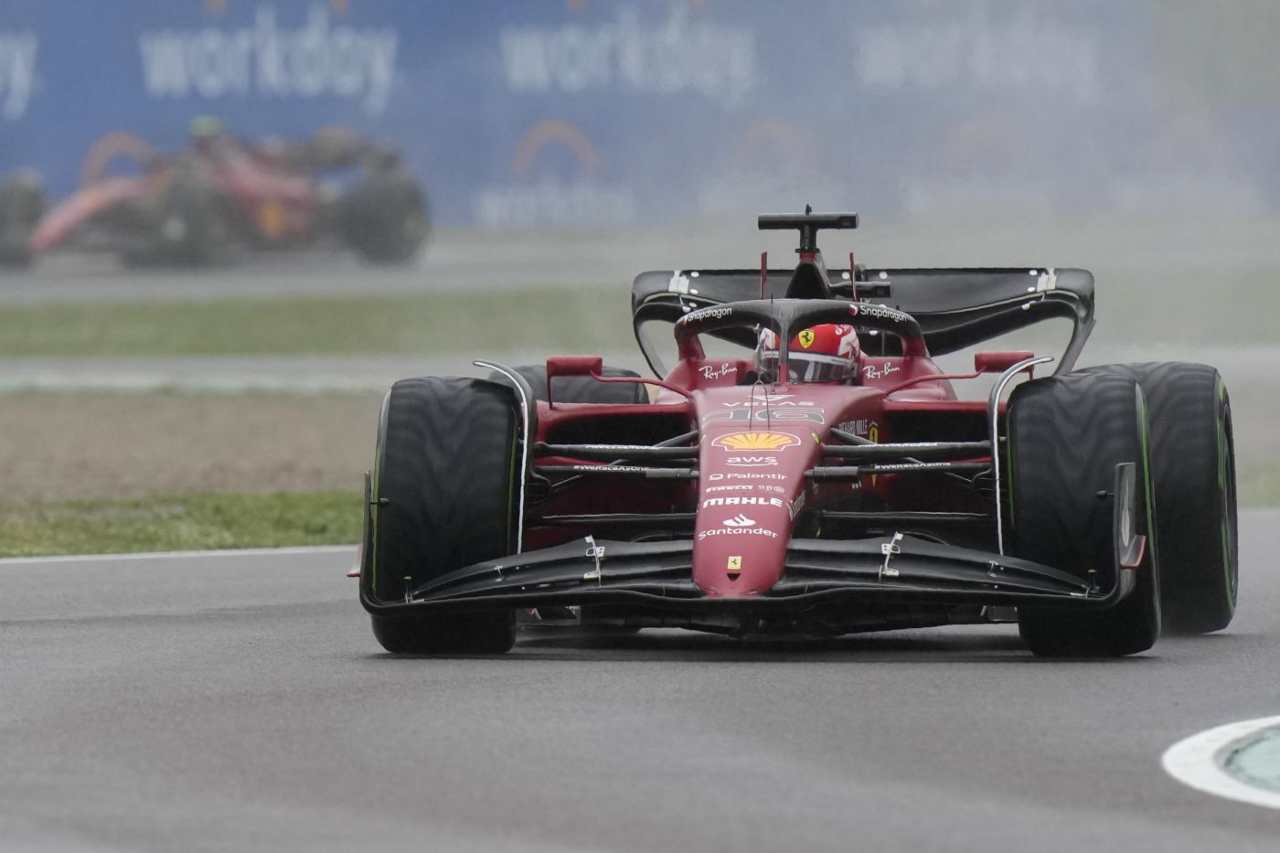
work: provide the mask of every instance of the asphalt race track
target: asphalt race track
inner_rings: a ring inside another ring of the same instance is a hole
[[[1280,811],[1219,799],[1183,786],[1161,771],[1160,755],[1172,742],[1214,725],[1280,713],[1280,512],[1247,512],[1242,519],[1242,607],[1228,633],[1194,640],[1166,639],[1144,657],[1104,662],[1043,662],[1022,651],[1012,625],[899,632],[816,645],[748,644],[666,630],[610,641],[531,634],[503,658],[397,659],[379,653],[347,578],[351,550],[0,562],[0,850],[779,850],[1274,851],[1280,843]]]

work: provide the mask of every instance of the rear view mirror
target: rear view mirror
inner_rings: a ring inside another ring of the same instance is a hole
[[[554,356],[546,359],[546,373],[548,380],[555,376],[583,376],[600,375],[603,371],[603,358],[598,356]]]
[[[1002,373],[1021,361],[1034,357],[1034,353],[1025,351],[1009,351],[1005,352],[981,352],[974,355],[974,370],[979,373]]]
[[[547,359],[545,364],[546,382],[546,400],[550,406],[552,399],[551,389],[553,378],[559,376],[593,376],[599,378],[603,372],[603,357],[577,356],[554,356]]]

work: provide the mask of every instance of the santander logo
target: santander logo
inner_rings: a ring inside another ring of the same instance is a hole
[[[723,525],[729,527],[749,527],[754,526],[757,522],[743,514],[739,514],[723,521]]]

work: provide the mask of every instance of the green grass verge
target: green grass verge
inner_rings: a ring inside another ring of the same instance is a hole
[[[0,505],[0,557],[120,553],[156,551],[355,544],[361,536],[360,494],[352,490],[303,493],[241,494],[236,493],[154,497],[119,501],[84,501],[23,505]],[[1242,475],[1240,500],[1242,508],[1280,506],[1280,466]]]
[[[230,298],[204,302],[12,305],[0,307],[0,357],[26,357],[420,354],[424,355],[529,351],[615,352],[634,348],[627,291],[620,288],[546,287],[498,293],[462,291],[412,295]],[[1183,344],[1274,344],[1278,338],[1275,316],[1280,309],[1280,289],[1259,284],[1280,279],[1280,269],[1267,268],[1213,282],[1214,302],[1230,309],[1195,312],[1195,323],[1187,324],[1186,306],[1203,300],[1206,278],[1189,274],[1162,277],[1157,285],[1136,274],[1115,274],[1099,287],[1099,341],[1175,340]]]
[[[547,288],[503,293],[449,292],[419,296],[238,298],[196,303],[50,304],[0,307],[0,356],[208,356],[258,354],[418,354],[534,350],[570,344],[579,352],[633,346],[627,292],[616,289],[583,289]]]
[[[356,543],[361,536],[360,495],[354,491],[256,494],[215,494],[155,497],[117,501],[86,501],[25,505],[0,505],[0,556],[31,556],[343,544]]]

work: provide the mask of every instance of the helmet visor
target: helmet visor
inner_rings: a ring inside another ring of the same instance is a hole
[[[789,354],[787,382],[793,384],[846,382],[851,375],[852,369],[850,358],[846,357],[793,351]],[[779,358],[776,350],[763,350],[760,354],[760,364],[762,371],[776,376]]]

